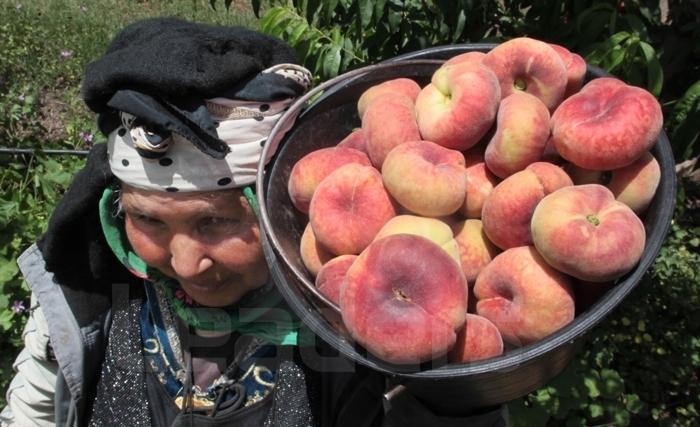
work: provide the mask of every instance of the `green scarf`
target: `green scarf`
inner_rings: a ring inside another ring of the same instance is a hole
[[[259,290],[252,291],[233,306],[224,308],[210,308],[188,303],[184,291],[174,279],[165,276],[155,269],[147,265],[132,249],[124,231],[124,219],[115,215],[116,193],[114,188],[108,187],[104,191],[99,204],[99,212],[102,229],[108,244],[115,255],[124,266],[135,275],[146,280],[146,286],[155,285],[163,288],[174,312],[187,324],[200,330],[215,331],[236,331],[242,334],[255,336],[276,345],[313,345],[313,335],[304,333],[300,334],[301,322],[292,312],[271,284]]]

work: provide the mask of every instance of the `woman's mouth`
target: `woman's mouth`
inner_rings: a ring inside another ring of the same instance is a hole
[[[227,282],[219,281],[217,282],[196,283],[190,282],[182,282],[181,284],[185,290],[189,289],[196,292],[203,293],[212,293],[217,291],[224,287]]]

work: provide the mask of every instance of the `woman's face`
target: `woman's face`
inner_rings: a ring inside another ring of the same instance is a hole
[[[133,249],[146,263],[178,281],[182,287],[196,302],[209,307],[221,307],[233,304],[249,291],[264,285],[269,277],[261,246],[258,223],[254,213],[240,190],[172,193],[139,189],[123,184],[121,200],[125,216],[126,234]]]

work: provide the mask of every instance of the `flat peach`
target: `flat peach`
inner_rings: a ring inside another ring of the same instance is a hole
[[[489,170],[486,165],[483,154],[465,154],[465,170],[467,182],[466,193],[464,203],[460,209],[460,213],[466,218],[471,219],[480,219],[484,202],[493,189],[501,180]]]
[[[322,294],[335,304],[339,304],[341,289],[347,271],[358,256],[354,255],[341,255],[330,260],[322,266],[315,280],[315,285],[318,290]]]
[[[561,188],[544,197],[537,206],[532,216],[531,227],[532,239],[537,249],[548,263],[559,270],[584,281],[603,282],[617,279],[631,270],[640,259],[644,249],[646,236],[643,223],[631,209],[621,202],[616,201],[611,191],[602,185],[588,184]]]
[[[367,143],[367,151],[372,164],[380,170],[387,154],[395,147],[405,142],[419,140],[421,137],[416,120],[415,105],[412,99],[405,95],[399,94],[384,94],[379,96],[370,104],[362,117],[362,127],[364,131]]]
[[[382,95],[388,94],[392,95],[401,94],[408,96],[414,102],[421,89],[419,85],[414,80],[407,78],[395,78],[372,86],[362,93],[357,104],[358,114],[360,118],[362,118],[367,108],[374,100]]]
[[[484,158],[489,170],[501,178],[505,178],[523,169],[530,164],[541,160],[550,132],[550,115],[546,106],[536,97],[525,92],[516,91],[502,100],[498,111],[496,131],[486,149]]]
[[[663,120],[660,104],[653,95],[643,89],[629,85],[615,78],[597,78],[586,84],[581,90],[564,101],[552,115],[552,139],[558,153],[564,158],[575,165],[592,170],[610,170],[627,166],[638,159],[654,145],[660,133]]]
[[[422,139],[431,141],[448,148],[462,151],[476,145],[492,126],[495,118],[501,96],[501,92],[498,80],[492,71],[478,62],[472,63],[461,63],[444,65],[434,72],[430,84],[423,88],[416,99],[416,117]]]
[[[499,183],[485,200],[482,212],[483,228],[490,241],[502,249],[533,244],[530,228],[531,218],[536,206],[546,195],[562,187],[572,185],[571,179],[567,175],[560,167],[544,162],[537,162],[528,166],[522,171],[515,173]]]
[[[452,227],[454,238],[458,245],[460,261],[462,269],[469,284],[473,284],[481,271],[500,251],[497,247],[490,242],[483,230],[483,226],[481,221],[477,219],[469,219],[454,223]]]
[[[347,272],[340,297],[340,307],[344,323],[353,339],[377,357],[394,364],[416,364],[445,355],[455,343],[457,332],[464,325],[467,308],[467,283],[457,263],[438,245],[420,236],[405,234],[396,234],[374,241],[359,256]]]
[[[568,80],[565,64],[555,50],[545,42],[525,37],[518,37],[502,43],[487,53],[483,61],[497,76],[501,86],[501,97],[505,98],[515,91],[525,91],[539,98],[551,112],[561,102],[564,96]]]
[[[309,212],[309,220],[318,241],[332,253],[336,255],[351,254],[359,254],[373,239],[376,234],[388,220],[395,216],[395,209],[391,198],[384,188],[379,172],[374,167],[350,163],[338,169],[325,178],[318,186],[311,201]]]
[[[304,213],[308,213],[309,205],[314,192],[319,183],[328,175],[339,167],[349,163],[356,163],[366,165],[371,165],[370,161],[366,154],[356,149],[339,147],[329,147],[315,150],[307,154],[294,164],[288,182],[288,192],[293,205],[300,211]]]
[[[448,224],[439,219],[403,214],[405,215],[398,215],[389,220],[379,231],[375,237],[375,240],[391,235],[398,234],[411,234],[421,236],[430,240],[445,250],[457,263],[461,263],[460,252],[460,248],[454,237],[452,230]]]
[[[429,141],[411,141],[399,145],[388,153],[381,169],[384,184],[389,192],[398,203],[413,213],[424,216],[435,217],[449,215],[455,212],[462,206],[466,192],[466,177],[464,171],[464,157],[459,151],[451,150]]]
[[[587,68],[585,60],[579,55],[572,52],[563,46],[551,43],[548,44],[554,49],[564,62],[567,73],[567,84],[564,98],[567,98],[581,89],[586,74]]]
[[[482,316],[468,313],[465,324],[458,334],[456,343],[449,353],[448,358],[451,363],[464,363],[482,360],[501,355],[504,349],[503,340],[500,333],[495,325],[489,320]]]
[[[335,256],[321,245],[316,239],[310,224],[308,222],[300,239],[300,256],[303,263],[312,276],[316,277],[323,264],[324,264]]]
[[[575,306],[571,282],[569,277],[548,265],[533,246],[523,246],[509,249],[495,257],[493,261],[487,265],[477,279],[474,288],[474,293],[477,299],[477,314],[485,317],[494,323],[507,343],[517,346],[526,345],[545,338],[571,322],[575,313]]]

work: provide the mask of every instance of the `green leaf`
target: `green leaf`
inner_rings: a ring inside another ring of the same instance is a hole
[[[374,12],[373,14],[375,23],[378,23],[382,21],[384,17],[385,11],[386,0],[378,0],[374,2]]]
[[[296,47],[298,45],[299,41],[309,37],[309,27],[306,21],[298,20],[293,23],[288,31],[288,36],[287,40],[291,45]]]
[[[588,396],[591,398],[596,398],[601,395],[598,379],[593,376],[584,377],[584,384],[588,390]]]
[[[372,20],[372,16],[374,8],[373,0],[357,0],[357,3],[360,20],[360,25],[362,30],[365,30],[370,24]]]
[[[644,404],[641,400],[637,394],[630,394],[625,396],[625,407],[630,413],[637,414],[644,408]]]
[[[653,47],[647,43],[640,41],[639,45],[643,53],[646,60],[647,70],[647,87],[652,94],[657,97],[660,96],[663,85],[663,70],[655,51]]]
[[[323,73],[326,78],[330,78],[335,77],[338,73],[340,68],[341,58],[341,45],[331,45],[330,49],[325,53],[323,60]]]
[[[326,11],[326,18],[329,22],[330,21],[332,20],[339,0],[327,0],[325,1],[326,7],[325,6]]]
[[[588,408],[590,416],[595,419],[603,416],[605,411],[602,405],[593,403],[594,404],[589,405]]]
[[[605,397],[614,398],[618,397],[624,390],[624,384],[622,379],[616,370],[609,369],[603,369],[600,371],[601,383],[601,389],[600,387],[601,394],[605,396]]]
[[[262,32],[269,34],[272,30],[277,24],[279,17],[287,13],[287,9],[284,7],[273,7],[265,13],[260,22],[260,28]]]
[[[4,331],[8,331],[12,327],[14,315],[14,314],[15,313],[8,309],[3,309],[5,310],[0,311],[0,330]]]
[[[16,276],[18,272],[18,267],[14,260],[8,260],[4,258],[0,257],[0,284],[8,282]]]
[[[698,100],[700,100],[700,79],[690,86],[679,100],[675,104],[671,117],[667,123],[670,129],[673,129],[685,120],[690,112],[698,109]]]

